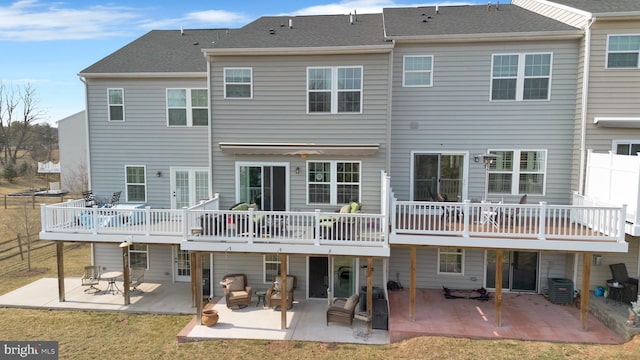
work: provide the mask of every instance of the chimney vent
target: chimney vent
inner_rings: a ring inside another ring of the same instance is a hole
[[[292,29],[293,27],[293,20],[291,19],[289,19],[288,24],[289,28]]]

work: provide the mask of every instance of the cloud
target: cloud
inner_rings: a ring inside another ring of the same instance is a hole
[[[8,5],[0,5],[0,41],[13,41],[17,42],[67,40],[79,40],[137,36],[141,30],[160,29],[176,29],[181,26],[195,28],[204,27],[213,27],[243,24],[247,21],[244,16],[233,12],[218,10],[211,10],[199,12],[191,12],[181,17],[162,19],[158,8],[135,8],[131,6],[107,5],[78,5],[74,7],[67,6],[63,3],[47,3],[37,0],[20,0]],[[158,15],[157,20],[152,17]]]

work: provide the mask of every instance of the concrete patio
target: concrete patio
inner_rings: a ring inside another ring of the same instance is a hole
[[[445,299],[442,289],[417,289],[415,320],[409,318],[409,290],[389,292],[390,311],[389,331],[374,329],[369,333],[365,321],[355,320],[351,327],[340,324],[325,324],[327,300],[297,300],[287,314],[287,329],[281,329],[281,312],[256,305],[257,297],[249,308],[228,310],[223,298],[208,306],[219,310],[220,320],[215,326],[207,327],[196,323],[194,316],[176,336],[180,342],[216,339],[253,339],[310,341],[373,344],[385,344],[416,336],[451,336],[484,339],[510,339],[575,343],[619,344],[627,340],[608,328],[590,313],[587,331],[581,331],[579,309],[571,305],[560,305],[552,303],[542,295],[509,293],[503,294],[502,327],[495,326],[495,309],[492,293],[489,302],[472,299]],[[79,278],[65,278],[65,302],[58,302],[57,279],[47,278],[38,280],[19,289],[0,296],[0,306],[24,308],[102,311],[119,311],[135,313],[180,314],[195,314],[195,308],[191,306],[190,283],[143,283],[140,293],[131,293],[131,305],[123,305],[122,294],[100,293],[85,293]],[[122,290],[122,282],[117,284]],[[106,284],[100,284],[103,289]]]

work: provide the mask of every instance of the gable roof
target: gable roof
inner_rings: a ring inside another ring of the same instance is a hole
[[[356,15],[328,15],[306,16],[268,16],[262,17],[235,31],[230,35],[216,42],[210,48],[214,53],[216,49],[288,49],[354,47],[389,45],[383,35],[382,14],[360,14]]]
[[[567,6],[589,12],[595,15],[616,14],[621,15],[624,13],[640,13],[640,0],[562,0],[549,0],[550,2]]]
[[[233,30],[225,29],[206,29],[204,30],[153,30],[83,70],[78,74],[87,77],[112,74],[169,73],[197,73],[206,74],[206,63],[201,49],[209,47],[216,41],[227,36]]]
[[[549,34],[553,33],[578,34],[578,29],[563,23],[513,5],[476,6],[454,6],[398,8],[387,8],[383,9],[385,33],[388,38],[396,39],[421,37],[425,39],[429,38],[458,36],[481,37],[509,36],[517,34]]]

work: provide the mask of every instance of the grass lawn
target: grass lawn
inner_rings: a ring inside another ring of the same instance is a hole
[[[156,315],[77,311],[0,308],[0,341],[25,340],[59,341],[60,359],[245,359],[410,359],[640,359],[640,336],[625,344],[613,346],[572,344],[505,340],[500,341],[424,336],[388,345],[365,345],[288,341],[218,340],[181,344],[176,343],[176,335],[193,317],[186,315]],[[3,271],[15,267],[19,259],[0,261],[0,295],[43,277],[56,277],[55,246],[40,249],[45,255],[32,257],[39,259],[30,270]],[[66,276],[80,276],[84,265],[90,263],[89,246],[67,243],[64,258]],[[0,241],[15,237],[2,229],[0,233]],[[0,217],[6,217],[8,210],[0,209]]]

